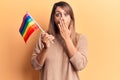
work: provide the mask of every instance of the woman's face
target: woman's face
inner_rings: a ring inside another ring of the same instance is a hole
[[[66,10],[65,12],[61,7],[58,6],[55,11],[54,20],[57,26],[59,25],[57,24],[59,24],[61,19],[63,19],[63,20],[65,23],[67,27],[69,27],[71,19],[70,15],[67,13],[66,14]]]

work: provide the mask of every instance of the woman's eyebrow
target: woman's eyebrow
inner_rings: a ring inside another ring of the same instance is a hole
[[[55,11],[55,13],[62,13],[61,11]],[[63,13],[66,13],[65,10]]]
[[[57,12],[61,12],[59,11],[54,11]]]

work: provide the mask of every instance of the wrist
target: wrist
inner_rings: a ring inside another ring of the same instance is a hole
[[[68,37],[64,39],[65,43],[72,41],[70,37]]]

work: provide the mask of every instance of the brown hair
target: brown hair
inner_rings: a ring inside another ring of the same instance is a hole
[[[69,28],[71,28],[72,32],[71,33],[71,37],[74,44],[75,42],[75,23],[74,14],[72,9],[70,5],[67,3],[63,1],[62,1],[55,3],[52,9],[52,12],[51,13],[49,26],[48,33],[54,36],[56,36],[57,33],[58,35],[59,30],[57,26],[54,21],[54,19],[55,11],[58,6],[62,8],[62,9],[66,11],[67,14],[68,12],[69,16],[70,14],[71,20]]]

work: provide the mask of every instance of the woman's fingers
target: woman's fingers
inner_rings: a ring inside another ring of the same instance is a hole
[[[43,42],[45,42],[45,43],[54,39],[54,37],[50,35],[45,35],[44,39],[43,37]]]
[[[70,36],[70,29],[69,31],[68,27],[63,19],[61,17],[60,24],[59,22],[58,27],[61,35],[65,40],[65,38]]]
[[[43,43],[44,43],[46,47],[50,47],[50,43],[54,38],[54,36],[50,35],[47,33],[42,33],[41,35],[41,39]]]
[[[61,33],[61,26],[62,25],[58,24],[59,30]]]

